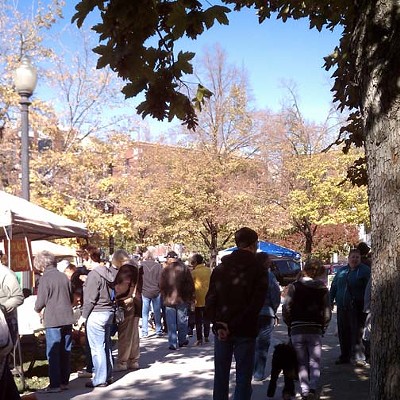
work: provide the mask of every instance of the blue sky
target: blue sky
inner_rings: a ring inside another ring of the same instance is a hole
[[[204,50],[218,44],[224,49],[227,54],[229,62],[247,70],[256,108],[262,109],[267,108],[278,111],[287,92],[283,85],[283,81],[294,82],[297,88],[298,101],[302,112],[307,120],[319,122],[325,120],[331,105],[332,94],[330,90],[332,83],[329,78],[333,71],[326,72],[323,66],[323,57],[331,53],[339,42],[340,36],[339,30],[333,32],[325,30],[320,32],[308,29],[308,20],[294,21],[290,20],[285,23],[275,19],[267,20],[259,26],[254,10],[244,9],[240,12],[233,12],[229,14],[230,23],[227,27],[216,24],[213,28],[202,35],[195,41],[184,39],[180,45],[183,49],[196,52],[199,58]],[[74,12],[74,5],[78,2],[69,0],[67,7],[64,12],[65,21],[60,21],[60,26],[68,24]],[[153,129],[160,130],[168,129],[171,124],[155,122],[151,119],[147,121]],[[98,14],[93,13],[87,22],[93,23],[96,19]]]
[[[322,120],[326,117],[332,101],[331,84],[330,78],[332,71],[326,71],[323,67],[323,57],[331,53],[339,42],[340,32],[309,30],[307,20],[289,21],[285,23],[275,19],[267,20],[260,26],[254,11],[246,9],[240,12],[230,13],[230,26],[221,26],[217,25],[200,37],[195,41],[187,41],[190,50],[200,53],[206,47],[218,43],[227,53],[229,61],[239,66],[244,66],[248,72],[250,83],[258,108],[269,108],[275,111],[280,109],[282,100],[288,92],[282,86],[282,81],[290,81],[296,83],[301,109],[307,119],[318,121]]]

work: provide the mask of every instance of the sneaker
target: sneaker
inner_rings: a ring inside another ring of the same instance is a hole
[[[202,340],[198,340],[195,342],[195,346],[200,346],[204,343],[203,342]]]
[[[364,367],[366,366],[366,362],[363,360],[356,360],[358,361],[354,361],[356,362],[354,363],[356,367]]]
[[[160,333],[156,333],[156,337],[159,338],[163,337],[164,336],[162,332]]]
[[[52,387],[48,386],[48,387],[41,389],[40,389],[36,392],[41,393],[58,393],[62,391],[63,390],[59,387]]]
[[[176,347],[174,345],[170,345],[169,348],[169,350],[176,350]]]
[[[81,370],[76,374],[78,374],[78,378],[92,378],[92,373],[90,372],[85,371],[87,370]]]
[[[189,341],[187,340],[186,340],[178,345],[180,346],[178,347],[184,347],[189,345]]]
[[[126,364],[120,364],[118,363],[114,366],[113,371],[115,372],[119,372],[126,371],[128,368]]]
[[[127,369],[132,370],[136,370],[140,369],[139,364],[138,362],[131,362],[133,363],[128,363],[127,365]]]
[[[148,338],[148,334],[142,334],[141,338],[143,339],[147,339]]]
[[[98,387],[103,388],[108,386],[108,383],[103,383],[95,385],[94,386],[93,382],[89,381],[90,382],[86,382],[85,387],[90,388],[96,388]]]

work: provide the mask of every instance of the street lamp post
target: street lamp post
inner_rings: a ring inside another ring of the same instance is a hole
[[[15,70],[14,77],[14,82],[16,90],[20,96],[21,114],[21,156],[22,178],[22,197],[27,200],[30,201],[29,178],[29,106],[31,103],[29,99],[35,89],[37,82],[37,74],[36,70],[32,65],[27,57],[24,56],[19,67]]]

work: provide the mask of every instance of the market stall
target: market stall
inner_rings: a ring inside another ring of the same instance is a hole
[[[61,238],[87,237],[88,233],[85,225],[54,213],[26,200],[0,190],[0,242],[3,242],[4,249],[7,256],[8,267],[15,271],[20,271],[22,278],[20,281],[22,287],[32,288],[32,248],[37,247],[31,245],[31,241]],[[24,305],[18,308],[18,319],[21,325],[21,333],[25,335],[33,335],[35,330],[39,327],[40,323],[38,316],[33,310],[34,303],[33,298],[26,301]],[[19,341],[14,349],[14,367],[17,367],[15,360],[17,355],[22,366],[22,356]],[[21,377],[24,382],[23,371],[21,367]]]

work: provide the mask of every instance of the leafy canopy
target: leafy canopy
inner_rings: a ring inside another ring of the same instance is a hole
[[[177,55],[174,46],[175,42],[184,36],[194,39],[206,30],[211,28],[217,20],[220,24],[228,24],[227,14],[231,10],[222,6],[212,6],[204,10],[202,4],[195,0],[163,1],[145,0],[125,1],[127,0],[105,1],[84,0],[76,6],[77,12],[73,18],[80,27],[89,13],[98,7],[101,17],[101,22],[94,26],[93,30],[99,34],[101,44],[93,50],[100,55],[97,68],[108,66],[127,82],[123,90],[126,97],[133,97],[144,91],[145,99],[136,110],[144,117],[149,114],[160,121],[166,118],[170,121],[175,117],[181,119],[188,128],[194,128],[197,123],[195,107],[201,107],[203,100],[212,94],[200,84],[193,100],[182,92],[186,86],[183,80],[184,75],[194,72],[191,62],[195,53],[180,51]]]
[[[269,0],[221,0],[229,7],[191,0],[121,0],[107,1],[81,0],[76,7],[77,11],[73,18],[80,27],[90,12],[97,8],[101,14],[101,22],[92,28],[99,34],[100,45],[93,50],[100,55],[98,67],[102,68],[108,65],[127,82],[123,90],[126,97],[131,97],[145,91],[145,99],[136,110],[143,116],[150,115],[160,120],[178,118],[190,129],[195,129],[198,122],[195,110],[200,109],[205,100],[213,94],[203,86],[199,84],[196,96],[191,99],[183,76],[192,72],[192,60],[195,53],[179,51],[178,55],[174,45],[185,35],[193,39],[214,25],[215,21],[225,25],[229,24],[228,15],[231,11],[230,7],[236,12],[245,7],[257,10],[259,24],[273,15],[284,22],[289,18],[295,19],[309,18],[311,28],[332,30],[339,25],[343,28],[342,38],[331,54],[325,58],[325,69],[333,69],[334,84],[332,90],[334,100],[341,111],[345,109],[353,110],[348,118],[347,125],[342,128],[336,144],[345,144],[344,151],[348,152],[351,145],[362,146],[365,138],[362,128],[360,110],[361,96],[358,84],[357,53],[353,48],[352,37],[362,5],[346,0]],[[349,173],[349,177],[358,185],[366,183],[365,159],[361,158]]]

